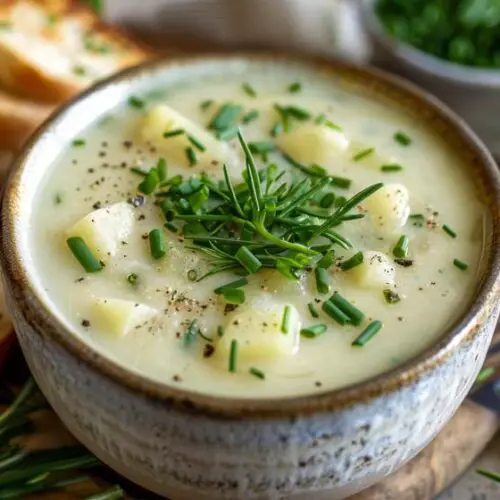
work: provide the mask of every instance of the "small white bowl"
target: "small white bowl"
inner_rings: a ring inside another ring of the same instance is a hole
[[[387,34],[375,12],[376,0],[364,0],[361,6],[361,19],[372,47],[372,63],[410,79],[428,90],[444,101],[471,125],[496,157],[500,158],[500,95],[500,70],[476,68],[457,64],[440,59],[417,49]]]

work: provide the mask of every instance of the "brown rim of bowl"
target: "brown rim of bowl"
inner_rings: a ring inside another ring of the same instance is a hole
[[[73,104],[117,81],[128,81],[144,71],[211,60],[236,60],[247,59],[301,63],[312,68],[336,74],[370,89],[390,89],[398,99],[410,99],[419,104],[419,108],[441,122],[474,158],[482,173],[484,189],[490,199],[489,204],[492,211],[498,213],[500,205],[500,177],[491,154],[463,121],[437,99],[402,79],[373,68],[359,66],[333,59],[275,52],[254,52],[230,54],[211,54],[154,60],[115,75],[83,93],[64,106],[43,124],[31,138],[17,159],[14,170],[9,179],[3,203],[3,232],[0,243],[2,248],[1,257],[6,281],[16,289],[16,298],[43,310],[46,320],[36,317],[36,330],[51,338],[94,370],[135,393],[147,396],[168,407],[223,418],[249,419],[293,418],[299,415],[330,411],[365,401],[410,385],[447,360],[462,344],[475,336],[479,325],[493,308],[493,301],[498,295],[498,279],[500,271],[499,219],[494,217],[492,223],[491,247],[487,266],[470,309],[434,345],[404,364],[370,379],[347,387],[313,394],[286,398],[247,399],[210,396],[154,381],[144,376],[134,373],[92,349],[75,335],[66,331],[43,301],[31,283],[19,249],[15,232],[21,174],[27,159],[35,148],[38,141],[50,125],[63,117]]]

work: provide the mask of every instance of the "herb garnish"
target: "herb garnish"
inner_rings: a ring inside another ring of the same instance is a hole
[[[341,295],[336,291],[329,300],[333,304],[349,318],[349,322],[355,326],[359,326],[364,319],[365,315],[357,308]]]
[[[81,147],[85,145],[86,143],[87,142],[83,139],[76,139],[72,141],[72,146],[75,147]]]
[[[449,226],[445,224],[442,227],[443,231],[449,235],[450,237],[455,238],[457,237],[457,233]]]
[[[255,90],[250,84],[245,82],[242,86],[243,91],[250,97],[256,98],[257,94]]]
[[[302,337],[309,338],[314,338],[326,332],[328,327],[324,324],[318,324],[305,328],[301,329],[300,333]]]
[[[136,96],[131,96],[128,98],[128,102],[129,106],[138,109],[143,109],[145,106],[145,101],[142,99]]]
[[[264,372],[254,367],[252,367],[249,369],[249,373],[258,378],[262,380],[263,380],[266,378]]]
[[[400,297],[397,293],[390,289],[385,289],[384,288],[383,293],[385,300],[388,304],[394,304],[400,302],[401,298]]]
[[[102,270],[103,264],[94,256],[89,248],[85,242],[81,237],[71,237],[67,239],[67,244],[73,254],[85,270],[86,272],[91,273],[97,272]]]
[[[181,343],[182,347],[188,347],[195,342],[197,336],[198,330],[198,323],[197,319],[193,319],[190,324],[188,328],[184,334],[181,339]]]
[[[380,170],[383,172],[397,172],[403,170],[403,168],[401,165],[397,164],[388,164],[380,166]]]
[[[229,363],[229,372],[234,373],[237,371],[237,366],[238,346],[238,342],[236,339],[232,339],[231,342],[230,346]]]
[[[454,266],[458,268],[463,271],[467,270],[468,268],[468,264],[456,258],[455,258],[453,262]]]
[[[362,347],[378,333],[382,327],[382,322],[378,320],[375,320],[367,326],[363,332],[351,343],[354,346]]]
[[[319,312],[318,312],[316,307],[315,306],[311,301],[309,304],[308,302],[308,307],[310,314],[311,312],[312,317],[317,318],[319,317]]]
[[[283,313],[281,325],[281,332],[285,334],[289,333],[291,318],[291,314],[292,314],[290,305],[286,305],[284,308]]]
[[[406,235],[402,235],[393,249],[393,255],[398,258],[404,258],[407,256],[408,252],[409,239]]]
[[[149,234],[149,239],[151,255],[152,255],[153,259],[157,260],[162,258],[166,253],[165,247],[164,236],[162,232],[157,229],[153,229]]]
[[[405,133],[401,131],[399,131],[394,134],[394,140],[403,146],[407,146],[411,144],[412,142],[411,138]]]
[[[297,93],[301,91],[302,87],[302,86],[300,82],[295,82],[291,84],[290,85],[288,89],[290,93]]]
[[[371,155],[375,152],[375,148],[373,147],[359,151],[358,153],[357,153],[352,157],[353,161],[360,161],[365,158]]]

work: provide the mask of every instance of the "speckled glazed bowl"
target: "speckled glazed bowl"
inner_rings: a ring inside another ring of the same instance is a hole
[[[3,203],[3,231],[0,243],[2,265],[8,300],[22,349],[41,389],[69,430],[87,447],[112,468],[141,485],[174,500],[273,499],[332,500],[345,498],[381,479],[418,453],[451,417],[469,391],[485,356],[498,315],[500,255],[499,235],[500,179],[491,156],[465,125],[441,104],[408,84],[368,68],[356,68],[343,63],[291,56],[261,55],[218,56],[154,62],[129,71],[103,83],[74,100],[46,123],[27,145],[8,184]],[[409,363],[366,382],[346,388],[303,397],[267,400],[227,399],[192,393],[147,379],[96,352],[73,333],[67,323],[41,299],[41,282],[27,256],[27,230],[34,205],[34,196],[49,166],[64,144],[127,97],[184,75],[191,78],[213,72],[259,70],[266,64],[302,67],[351,82],[372,98],[383,95],[396,105],[412,109],[436,134],[440,134],[467,159],[470,170],[471,187],[474,183],[490,211],[483,272],[471,305],[433,347]]]

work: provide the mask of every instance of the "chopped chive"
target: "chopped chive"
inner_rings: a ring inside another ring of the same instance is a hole
[[[415,213],[417,214],[410,214],[409,217],[413,222],[412,225],[415,227],[419,227],[417,228],[423,227],[424,224],[426,219],[424,215],[419,213]]]
[[[176,137],[177,136],[182,135],[185,133],[184,129],[173,129],[175,130],[168,131],[163,134],[163,137],[166,138]]]
[[[272,152],[275,148],[274,144],[272,142],[268,141],[255,141],[253,142],[249,142],[248,145],[250,149],[251,152],[255,154],[265,155],[268,153]]]
[[[297,93],[301,91],[302,90],[302,86],[300,82],[295,82],[291,84],[288,89],[290,93]]]
[[[389,164],[385,165],[383,165],[379,168],[383,172],[395,172],[403,170],[403,168],[401,165],[397,164]]]
[[[83,139],[76,139],[72,141],[72,146],[75,147],[81,147],[85,145],[86,145],[86,141]]]
[[[319,203],[320,207],[325,208],[329,208],[334,204],[335,198],[335,194],[330,192],[327,192],[321,199]]]
[[[319,312],[318,312],[316,307],[315,306],[311,301],[309,304],[308,302],[308,308],[310,313],[314,318],[318,318],[319,316]]]
[[[243,304],[245,301],[245,295],[244,290],[243,290],[239,288],[227,288],[229,289],[225,289],[222,293],[223,296],[225,301],[232,304]]]
[[[145,107],[145,101],[142,99],[136,96],[131,96],[128,98],[128,102],[129,106],[137,109],[141,109]]]
[[[72,70],[73,73],[77,76],[85,76],[87,73],[87,71],[85,67],[80,65],[75,65]]]
[[[349,322],[349,317],[343,312],[334,304],[329,299],[322,304],[322,308],[324,312],[338,323],[343,326]]]
[[[475,471],[480,475],[496,482],[500,483],[500,473],[497,473],[483,468],[479,468]]]
[[[333,250],[329,250],[331,251],[326,252],[323,256],[317,263],[317,267],[323,268],[326,269],[330,268],[333,264],[335,259],[335,253]]]
[[[247,124],[255,120],[259,117],[260,114],[258,110],[251,110],[242,117],[242,122],[243,124]]]
[[[219,338],[222,338],[224,334],[224,327],[222,325],[218,325],[217,330],[217,334]]]
[[[136,273],[132,273],[127,276],[127,282],[132,285],[134,286],[137,285],[137,284],[139,277]]]
[[[196,270],[192,269],[190,269],[187,274],[188,280],[194,282],[197,280],[197,274]]]
[[[86,272],[91,273],[97,272],[102,270],[103,266],[101,262],[94,256],[89,248],[85,242],[81,237],[71,237],[67,239],[67,244],[73,254],[85,270]]]
[[[195,152],[192,147],[188,147],[185,149],[185,153],[188,160],[189,166],[192,167],[196,165],[197,161],[197,156]]]
[[[207,342],[212,343],[213,343],[213,339],[209,337],[208,337],[204,334],[203,333],[199,328],[197,333],[200,337]]]
[[[311,114],[306,110],[302,108],[295,106],[280,107],[280,109],[287,115],[302,121],[307,120],[311,118]]]
[[[228,103],[222,105],[212,118],[209,124],[208,128],[213,129],[217,131],[221,131],[226,129],[234,125],[236,120],[242,111],[243,110],[242,106]]]
[[[226,141],[226,142],[236,137],[238,133],[239,129],[239,127],[235,126],[234,127],[230,127],[224,130],[217,132],[217,138],[222,141]]]
[[[402,235],[393,249],[393,255],[398,258],[404,258],[407,256],[408,252],[409,239],[406,235]]]
[[[449,235],[450,237],[455,238],[457,237],[457,233],[449,226],[445,224],[442,227],[443,231]]]
[[[285,334],[289,333],[290,324],[291,320],[291,315],[292,311],[290,305],[286,305],[284,308],[281,325],[281,332]]]
[[[158,161],[156,168],[157,174],[158,174],[158,178],[160,182],[164,182],[167,178],[167,163],[165,159],[161,157]]]
[[[278,137],[276,136],[283,132],[283,126],[281,121],[277,121],[273,126],[270,133],[272,137]]]
[[[257,272],[262,266],[261,262],[246,246],[241,246],[236,253],[235,258],[248,272],[252,274]]]
[[[406,146],[410,145],[412,141],[410,137],[405,133],[401,131],[399,131],[395,133],[393,137],[395,141],[404,146]]]
[[[203,101],[200,103],[200,107],[202,110],[206,110],[207,109],[212,105],[214,101],[210,99]]]
[[[454,266],[455,266],[463,271],[467,270],[468,268],[468,264],[460,260],[455,258],[453,262]]]
[[[341,132],[343,131],[343,128],[330,120],[327,120],[323,122],[325,126],[336,131]]]
[[[149,234],[150,249],[152,257],[156,260],[161,259],[166,253],[163,233],[157,229],[153,229]]]
[[[231,342],[230,346],[229,363],[229,372],[234,373],[236,372],[237,368],[238,343],[237,339],[232,339]]]
[[[262,380],[266,379],[265,378],[265,373],[262,371],[254,367],[252,367],[249,369],[249,373],[258,378]]]
[[[302,336],[306,338],[314,338],[320,335],[321,335],[327,331],[327,326],[324,324],[318,324],[305,328],[301,329],[300,332],[301,336]]]
[[[164,227],[168,229],[170,231],[174,233],[177,233],[179,229],[178,228],[178,227],[173,224],[174,223],[168,222],[164,224]]]
[[[490,378],[495,372],[495,368],[491,367],[483,367],[477,377],[475,383],[480,383],[484,382]]]
[[[257,95],[256,91],[255,90],[250,84],[245,82],[242,86],[243,91],[249,96],[252,97],[256,97]]]
[[[349,322],[358,327],[364,319],[365,316],[363,312],[362,312],[336,291],[329,300],[349,318]]]
[[[63,200],[63,198],[61,194],[57,192],[54,198],[54,203],[57,205],[61,204]]]
[[[342,271],[346,271],[351,269],[363,263],[364,257],[362,252],[358,252],[346,261],[341,262],[339,266],[342,270]]]
[[[248,284],[248,279],[246,278],[241,278],[237,280],[236,280],[225,285],[223,285],[219,287],[214,290],[214,293],[218,295],[223,294],[226,290],[231,289],[239,288]]]
[[[315,124],[320,125],[324,124],[327,120],[327,118],[325,114],[320,114],[315,120]]]
[[[188,328],[184,334],[181,339],[181,343],[182,347],[188,347],[195,342],[198,330],[198,326],[197,319],[193,319],[190,324]]]
[[[148,172],[145,171],[139,167],[135,166],[130,168],[130,172],[141,176],[144,177],[146,176]]]
[[[315,272],[316,285],[318,293],[323,294],[329,293],[330,287],[328,277],[328,272],[326,268],[320,267],[316,267]]]
[[[353,161],[359,161],[371,155],[375,152],[375,148],[373,147],[371,147],[358,152],[352,157]]]
[[[192,145],[201,152],[202,152],[206,151],[206,147],[196,138],[191,135],[190,136],[188,133],[187,138]]]
[[[394,304],[400,302],[401,298],[400,297],[397,293],[390,289],[385,289],[384,288],[383,293],[385,300],[388,304]]]
[[[339,207],[345,204],[347,201],[346,197],[342,196],[337,196],[334,203],[335,207]]]
[[[152,194],[156,188],[159,182],[159,178],[156,169],[150,169],[145,176],[143,181],[138,186],[139,191],[147,195]]]
[[[330,183],[335,186],[340,188],[347,189],[351,186],[352,181],[350,179],[342,177],[334,176],[331,179]]]
[[[375,320],[366,327],[363,331],[352,343],[353,347],[354,346],[362,347],[378,333],[382,327],[382,322],[378,320]]]

